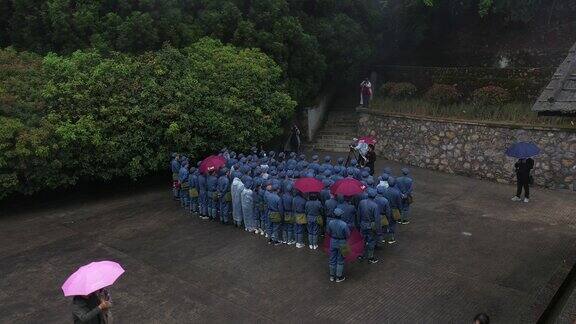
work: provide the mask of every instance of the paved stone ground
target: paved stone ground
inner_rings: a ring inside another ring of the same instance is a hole
[[[0,226],[0,323],[62,323],[70,320],[70,300],[63,297],[60,288],[66,277],[80,265],[98,259],[117,260],[125,266],[126,273],[112,289],[117,323],[248,322],[313,322],[467,323],[476,312],[488,312],[495,323],[518,323],[535,322],[574,260],[576,241],[576,194],[535,189],[531,204],[511,203],[513,187],[415,168],[416,193],[412,224],[400,228],[397,245],[384,247],[376,253],[382,262],[375,265],[355,262],[347,267],[348,281],[337,285],[327,281],[327,256],[320,251],[298,250],[289,246],[271,247],[263,239],[233,228],[189,217],[170,199],[168,187],[158,185],[120,194],[106,193],[93,197],[81,196],[66,204],[54,203],[18,212],[2,210]],[[398,171],[399,165],[389,163]]]

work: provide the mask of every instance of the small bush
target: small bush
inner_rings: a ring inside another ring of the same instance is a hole
[[[398,82],[400,83],[393,82],[389,82],[384,84],[381,88],[381,92],[385,97],[389,97],[395,99],[404,99],[412,97],[418,92],[416,86],[411,83],[407,82]]]
[[[455,85],[438,84],[434,84],[426,93],[424,97],[427,100],[439,104],[446,105],[455,103],[459,101],[461,97],[461,93],[458,90]]]
[[[495,86],[486,86],[475,90],[472,95],[472,100],[474,104],[488,106],[498,106],[510,102],[511,99],[508,90],[501,87]]]

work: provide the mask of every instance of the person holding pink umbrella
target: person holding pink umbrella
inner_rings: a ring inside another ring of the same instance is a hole
[[[125,271],[118,263],[110,261],[101,261],[91,263],[81,267],[68,278],[62,286],[63,291],[65,296],[73,296],[73,315],[74,323],[108,324],[112,323],[112,315],[110,310],[112,306],[110,295],[105,288],[113,284]]]

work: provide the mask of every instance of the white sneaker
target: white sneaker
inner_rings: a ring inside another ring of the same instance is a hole
[[[511,200],[516,202],[521,201],[521,198],[517,196],[514,196]]]
[[[296,248],[300,248],[299,249],[304,247],[304,244],[296,243]]]
[[[267,234],[265,234],[265,238],[267,238],[268,240],[269,236],[268,234]]]
[[[318,245],[314,245],[313,248],[315,251],[318,247]]]
[[[309,249],[313,250],[313,245],[309,245]]]
[[[528,198],[524,198],[523,202],[526,203],[530,202],[529,201],[529,199]]]
[[[294,245],[295,243],[295,241],[290,241],[286,244],[290,245]]]

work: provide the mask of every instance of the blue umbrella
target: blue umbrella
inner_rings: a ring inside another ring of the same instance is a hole
[[[518,142],[509,147],[506,151],[506,155],[512,157],[521,159],[528,158],[538,155],[540,153],[540,149],[533,143],[527,142]]]

